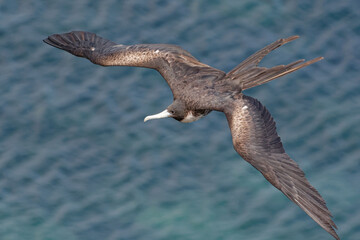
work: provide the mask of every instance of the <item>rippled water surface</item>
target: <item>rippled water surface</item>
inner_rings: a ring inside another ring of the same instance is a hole
[[[309,180],[321,193],[333,215],[342,239],[360,239],[360,151],[359,146],[360,124],[360,47],[360,1],[250,1],[204,1],[136,0],[68,1],[2,0],[0,6],[0,240],[62,239],[78,240],[87,239],[147,239],[204,239],[309,240],[333,238],[271,185],[233,150],[231,138],[225,117],[220,113],[213,113],[200,121],[190,124],[182,124],[170,119],[142,123],[144,117],[161,111],[172,102],[171,91],[159,74],[153,70],[127,67],[104,68],[44,44],[41,40],[50,34],[85,29],[122,44],[147,43],[171,43],[180,45],[206,64],[228,71],[250,54],[281,37],[300,35],[300,39],[277,50],[263,60],[264,67],[286,63],[302,58],[309,59],[324,55],[325,60],[265,85],[246,91],[248,95],[258,98],[270,111],[277,122],[278,130],[288,154],[294,158],[306,173]]]

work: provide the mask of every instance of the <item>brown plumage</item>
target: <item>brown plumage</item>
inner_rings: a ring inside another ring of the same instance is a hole
[[[200,62],[188,52],[177,46],[165,44],[157,44],[119,45],[89,32],[76,31],[68,33],[51,35],[43,41],[77,56],[87,58],[92,62],[104,66],[131,66],[151,68],[159,71],[171,88],[175,101],[165,110],[158,114],[146,117],[145,121],[159,118],[172,117],[179,121],[186,122],[195,121],[214,110],[224,112],[227,118],[231,132],[235,150],[248,162],[261,172],[267,180],[307,213],[316,222],[336,239],[340,239],[335,231],[336,227],[323,199],[313,186],[307,181],[303,172],[295,162],[286,154],[276,130],[275,122],[265,107],[257,100],[242,93],[243,90],[260,85],[314,63],[322,59],[322,56],[309,61],[299,60],[289,64],[267,68],[258,66],[259,62],[270,52],[286,43],[299,38],[297,36],[281,39],[265,47],[248,58],[227,74]]]

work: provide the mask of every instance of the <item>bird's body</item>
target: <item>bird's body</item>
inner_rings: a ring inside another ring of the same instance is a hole
[[[76,31],[68,33],[51,35],[43,41],[53,46],[67,51],[76,56],[87,58],[93,63],[105,66],[131,66],[151,68],[159,71],[172,90],[174,101],[169,107],[160,113],[146,117],[144,121],[161,118],[170,117],[182,122],[194,122],[214,110],[224,112],[227,118],[232,135],[234,148],[243,158],[261,172],[265,178],[301,208],[322,227],[338,240],[339,238],[334,229],[335,225],[323,199],[313,186],[307,181],[303,172],[295,162],[286,154],[276,130],[275,122],[265,107],[257,100],[242,93],[243,90],[260,85],[309,65],[322,59],[321,57],[305,62],[301,60],[285,65],[276,66],[272,68],[258,67],[259,63],[267,54],[280,46],[297,38],[297,36],[281,39],[269,45],[252,55],[228,73],[218,70],[200,62],[189,53],[178,46],[165,44],[156,44],[120,45],[88,32]]]

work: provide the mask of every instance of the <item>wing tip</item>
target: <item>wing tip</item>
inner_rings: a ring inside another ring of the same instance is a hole
[[[44,39],[43,38],[43,42],[49,44],[50,44],[49,38],[48,37]]]
[[[332,229],[332,231],[328,231],[330,234],[331,235],[337,240],[342,240],[340,238],[334,229],[334,228],[337,229],[335,225],[331,226],[334,227],[330,229]]]

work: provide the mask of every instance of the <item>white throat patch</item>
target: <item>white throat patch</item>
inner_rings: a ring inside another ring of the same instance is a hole
[[[188,123],[196,121],[203,117],[203,115],[195,116],[191,113],[193,112],[191,110],[187,115],[181,122],[186,123]]]

